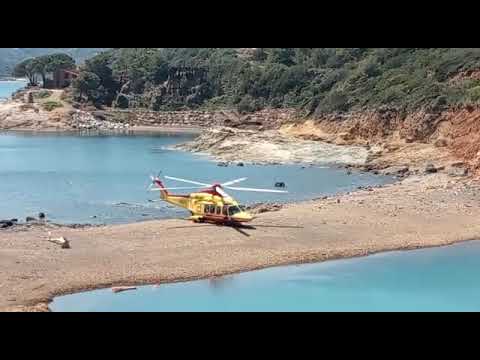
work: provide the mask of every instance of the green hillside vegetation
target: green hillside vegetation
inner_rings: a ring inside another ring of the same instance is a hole
[[[83,63],[84,60],[106,50],[105,48],[0,48],[0,76],[11,76],[15,65],[24,60],[31,58],[58,53],[64,53],[71,56],[73,58],[79,63]]]
[[[480,80],[466,78],[459,81],[451,81],[452,77],[460,72],[480,69],[480,49],[468,48],[275,48],[249,49],[248,53],[232,48],[168,48],[162,49],[137,48],[133,49],[112,49],[87,61],[78,80],[74,84],[77,99],[108,106],[113,103],[121,107],[141,107],[155,110],[201,108],[236,108],[244,113],[268,107],[276,108],[291,107],[303,110],[307,113],[338,112],[353,110],[377,109],[384,106],[410,111],[422,108],[437,111],[449,106],[463,104],[474,104],[480,102]],[[176,67],[199,67],[207,70],[207,78],[200,83],[189,81],[179,82],[181,95],[175,95],[167,82],[169,71]]]

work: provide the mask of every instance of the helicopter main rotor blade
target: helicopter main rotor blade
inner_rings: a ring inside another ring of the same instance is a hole
[[[289,192],[287,191],[274,190],[266,189],[248,188],[240,187],[236,187],[224,186],[227,188],[232,190],[241,191],[259,192],[274,193],[282,193],[284,194]]]
[[[220,187],[216,187],[215,191],[216,190],[223,198],[230,198],[232,197],[221,188]]]
[[[248,179],[249,178],[242,178],[234,180],[221,184],[221,186],[229,186],[237,183],[242,182]]]
[[[168,179],[182,182],[189,183],[196,185],[199,185],[203,187],[211,187],[212,185],[189,180],[178,178],[173,177],[165,176],[166,179]]]
[[[196,186],[198,187],[179,187],[161,188],[157,188],[149,190],[151,191],[155,191],[172,190],[176,190],[193,189],[201,189],[205,187]]]

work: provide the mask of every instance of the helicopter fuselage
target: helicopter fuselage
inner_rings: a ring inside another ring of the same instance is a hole
[[[243,223],[252,221],[254,217],[246,211],[244,207],[231,197],[224,197],[216,191],[217,184],[210,189],[186,195],[171,194],[164,190],[162,182],[157,182],[157,185],[160,189],[160,198],[169,203],[187,209],[191,214],[190,219],[196,222],[231,223]]]

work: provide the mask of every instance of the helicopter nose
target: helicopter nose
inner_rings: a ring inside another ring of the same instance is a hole
[[[238,222],[248,222],[253,220],[253,216],[250,214],[246,212],[241,212],[239,213],[238,213],[233,216],[233,220],[237,221]]]

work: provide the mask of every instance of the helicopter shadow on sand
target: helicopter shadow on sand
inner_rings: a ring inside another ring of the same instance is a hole
[[[202,224],[194,224],[183,226],[170,227],[167,229],[182,229],[196,227],[202,227],[213,226],[223,228],[230,228],[247,237],[249,237],[252,235],[244,230],[257,230],[257,228],[273,228],[296,229],[303,229],[303,226],[283,225],[278,225],[256,224],[249,224],[227,223],[222,224],[216,223],[204,223]],[[184,220],[189,221],[189,219],[181,219]]]

